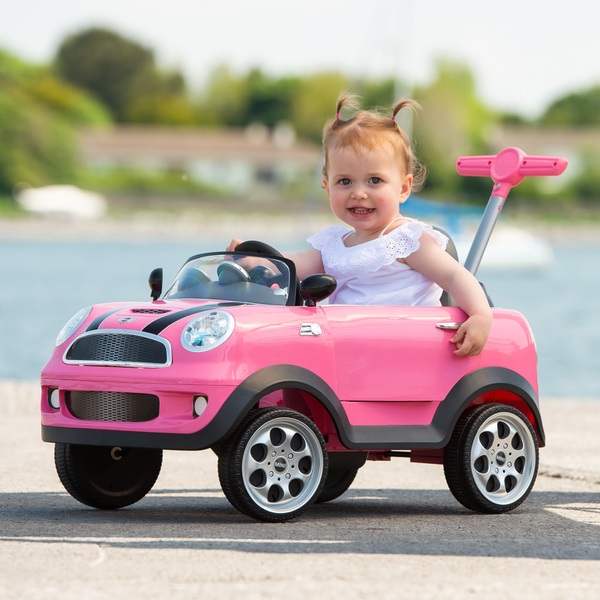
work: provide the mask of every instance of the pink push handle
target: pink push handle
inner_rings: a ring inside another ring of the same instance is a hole
[[[527,176],[557,176],[564,172],[568,164],[566,158],[541,156],[529,156],[519,149],[514,147],[503,149],[499,154],[486,156],[470,156],[462,157],[457,160],[457,170],[460,175],[469,176],[491,177],[496,185],[494,187],[494,194],[505,199],[511,188],[519,184]]]

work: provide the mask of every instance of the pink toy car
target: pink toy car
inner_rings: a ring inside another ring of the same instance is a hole
[[[64,488],[81,503],[101,509],[121,508],[139,501],[151,490],[160,472],[163,450],[214,450],[218,456],[218,474],[224,493],[234,507],[246,515],[262,521],[284,521],[297,516],[315,502],[331,501],[345,492],[366,460],[389,460],[402,455],[414,462],[442,464],[451,493],[467,508],[488,514],[510,511],[527,499],[538,471],[538,447],[545,444],[538,399],[536,347],[529,327],[521,313],[495,308],[492,331],[484,351],[478,357],[453,357],[449,340],[464,314],[454,306],[422,307],[329,305],[323,302],[336,287],[333,277],[317,274],[298,282],[293,263],[265,244],[247,241],[235,252],[203,253],[188,259],[162,298],[162,270],[151,274],[152,303],[105,303],[80,310],[65,326],[57,338],[55,351],[42,371],[42,439],[55,443],[55,464]],[[466,265],[475,272],[506,194],[524,175],[557,174],[567,166],[563,159],[531,157],[512,147],[495,156],[459,159],[459,173],[491,176],[496,183]]]

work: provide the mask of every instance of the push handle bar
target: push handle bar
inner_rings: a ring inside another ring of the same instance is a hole
[[[493,190],[483,215],[471,247],[464,264],[466,269],[475,274],[479,266],[492,232],[510,189],[519,184],[526,176],[554,176],[562,174],[567,166],[567,160],[559,157],[535,156],[529,156],[519,149],[512,146],[503,150],[498,155],[482,156],[470,156],[462,157],[457,160],[457,170],[460,175],[470,176],[491,177],[494,182]]]
[[[491,177],[495,184],[494,189],[494,195],[506,198],[511,188],[519,184],[527,176],[556,176],[562,174],[567,166],[567,160],[560,157],[538,156],[529,156],[519,149],[514,147],[510,147],[503,150],[498,155],[480,156],[470,156],[462,157],[457,160],[457,170],[460,175],[468,176]]]

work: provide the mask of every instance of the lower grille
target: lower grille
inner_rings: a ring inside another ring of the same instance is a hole
[[[149,421],[158,417],[159,413],[159,399],[156,395],[121,392],[71,391],[65,394],[66,405],[70,413],[76,418],[86,420],[112,422],[140,422]]]

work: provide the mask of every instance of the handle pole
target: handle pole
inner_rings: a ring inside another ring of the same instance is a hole
[[[466,269],[475,275],[479,267],[493,230],[504,205],[505,198],[491,194],[476,233],[464,265]]]

